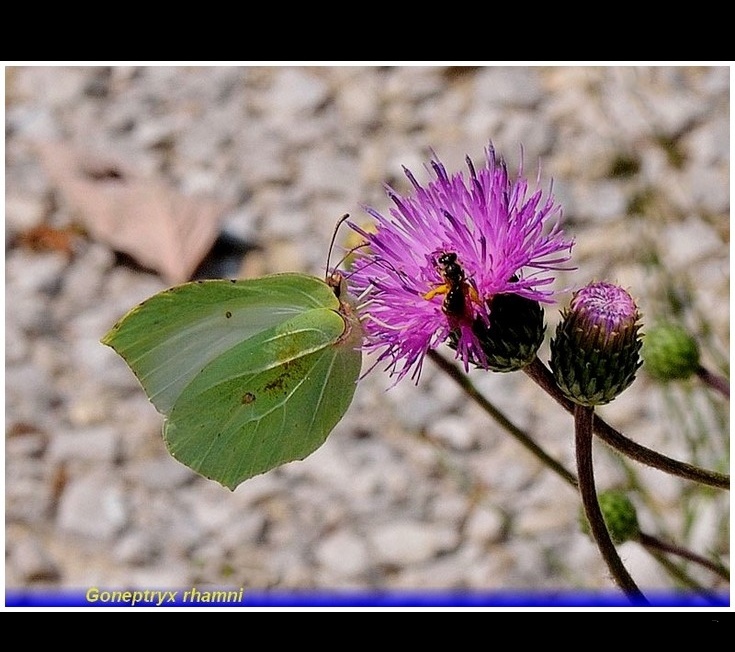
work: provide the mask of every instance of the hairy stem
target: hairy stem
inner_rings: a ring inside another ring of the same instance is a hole
[[[576,489],[577,481],[573,473],[566,469],[563,465],[548,454],[523,431],[514,424],[499,410],[483,396],[478,391],[466,375],[459,370],[456,366],[434,350],[429,350],[427,356],[443,371],[459,385],[464,392],[518,441],[544,464],[556,473],[566,482]]]
[[[500,411],[481,394],[466,375],[450,361],[434,350],[429,350],[428,355],[438,367],[457,383],[466,395],[537,457],[574,489],[578,490],[579,483],[575,475],[547,454],[520,429],[516,426]],[[661,552],[666,552],[680,556],[700,564],[712,570],[725,579],[729,580],[729,573],[726,568],[684,548],[663,542],[651,535],[640,533],[637,540],[647,551],[666,565],[671,566]],[[616,442],[616,436],[626,439],[594,414],[593,423],[596,427],[609,428],[615,434],[609,435]],[[682,575],[680,569],[675,569],[680,580],[694,588],[704,590]],[[574,403],[566,400],[557,389],[559,397],[570,404],[570,411],[574,412]],[[558,400],[556,392],[548,392]],[[549,381],[556,387],[552,376]],[[681,463],[671,461],[676,465]],[[602,440],[607,441],[603,435]]]
[[[645,447],[629,439],[613,428],[598,416],[594,414],[593,423],[594,432],[606,443],[632,459],[665,472],[710,486],[729,490],[730,484],[729,475],[719,473],[694,466],[668,457]],[[576,405],[564,396],[555,381],[552,372],[537,358],[524,369],[527,375],[559,403],[564,409],[573,414]]]
[[[695,374],[707,385],[724,396],[725,398],[730,399],[730,391],[729,382],[724,378],[709,371],[700,365]]]
[[[683,558],[698,564],[710,570],[728,582],[731,577],[727,568],[714,562],[683,547],[662,541],[650,535],[639,533],[638,540],[648,551],[660,551],[676,555]]]
[[[592,459],[593,422],[594,414],[593,408],[577,405],[574,412],[575,430],[575,443],[579,488],[584,510],[589,523],[592,535],[614,580],[634,604],[649,604],[624,566],[610,537],[599,505],[596,492]]]

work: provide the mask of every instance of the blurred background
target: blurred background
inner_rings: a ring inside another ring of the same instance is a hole
[[[558,305],[545,308],[549,334],[572,290],[593,280],[607,280],[625,286],[637,300],[646,325],[665,318],[683,324],[698,337],[705,367],[729,376],[730,72],[728,67],[333,67],[6,67],[5,337],[6,341],[6,584],[8,588],[161,587],[222,586],[285,591],[300,589],[541,591],[610,590],[613,586],[598,551],[578,526],[579,496],[495,424],[428,360],[418,386],[407,379],[395,386],[378,368],[359,383],[353,405],[322,448],[310,457],[245,482],[234,493],[196,475],[169,457],[160,434],[162,421],[123,362],[98,340],[129,308],[161,289],[192,278],[256,276],[284,270],[322,275],[334,224],[347,211],[361,224],[371,223],[361,204],[388,211],[383,183],[407,192],[404,165],[423,183],[431,179],[424,167],[433,149],[450,171],[465,169],[466,154],[480,167],[489,140],[515,170],[553,190],[564,211],[566,232],[575,238],[574,271],[557,275]],[[729,473],[729,404],[693,380],[661,388],[643,370],[633,386],[600,413],[638,443],[684,461]],[[594,451],[598,489],[623,488],[634,503],[644,532],[729,563],[729,492],[699,486],[630,461],[598,442]],[[523,374],[472,373],[470,377],[482,393],[553,456],[574,470],[572,420]],[[637,542],[620,545],[622,559],[643,590],[684,587]],[[728,586],[707,570],[670,558],[693,582],[722,591]],[[337,239],[342,248],[353,244],[346,228]]]

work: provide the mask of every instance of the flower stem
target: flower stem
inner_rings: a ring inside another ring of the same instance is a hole
[[[711,372],[702,366],[699,366],[695,374],[707,385],[724,396],[725,398],[730,399],[730,393],[729,382],[724,378]]]
[[[514,424],[499,410],[483,396],[478,391],[466,375],[461,372],[456,366],[434,350],[429,350],[427,354],[432,361],[461,387],[461,389],[529,451],[575,489],[577,488],[577,480],[572,472],[566,469],[563,465],[548,454],[523,431]]]
[[[699,582],[686,574],[680,567],[659,551],[651,550],[647,550],[653,557],[678,584],[688,588],[697,593],[705,600],[716,606],[720,606],[723,600],[723,596],[714,595],[712,590],[704,586]]]
[[[592,459],[592,447],[594,410],[590,407],[577,405],[574,412],[575,428],[575,445],[580,495],[593,537],[614,580],[634,604],[648,604],[647,600],[625,568],[610,537],[597,499]]]
[[[478,391],[469,378],[450,361],[434,350],[429,350],[428,355],[437,366],[458,384],[466,394],[497,422],[575,490],[578,490],[579,484],[575,475],[547,454]],[[729,580],[729,572],[722,566],[714,563],[699,555],[679,546],[663,542],[651,535],[640,533],[636,540],[651,554],[663,563],[668,562],[659,552],[663,551],[677,555],[700,564],[710,569],[725,579]],[[623,437],[595,415],[593,424],[599,428],[598,420],[619,437]],[[569,401],[572,412],[575,405]],[[561,399],[566,400],[559,392]],[[554,392],[549,392],[555,397]]]
[[[593,415],[593,431],[609,445],[632,459],[665,472],[710,486],[729,490],[730,484],[730,476],[701,468],[670,458],[645,447],[629,439],[608,424],[597,415]],[[523,369],[527,375],[570,413],[574,413],[575,404],[564,396],[558,387],[551,372],[537,357],[536,359]]]
[[[650,535],[645,534],[641,532],[637,539],[649,552],[656,551],[661,551],[676,555],[696,563],[710,570],[725,580],[729,582],[730,578],[729,570],[725,567],[680,546],[668,543]]]

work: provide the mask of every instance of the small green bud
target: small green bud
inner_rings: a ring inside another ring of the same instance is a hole
[[[604,521],[613,543],[620,544],[626,541],[636,539],[639,533],[639,528],[636,509],[625,493],[617,490],[610,490],[598,494],[598,500]],[[580,529],[590,536],[590,529],[583,508],[579,516]]]
[[[669,323],[662,323],[648,329],[644,339],[642,353],[645,363],[645,368],[648,373],[655,378],[663,381],[685,379],[695,374],[700,365],[700,355],[698,346],[694,338],[681,326]]]
[[[498,294],[488,300],[489,317],[490,321],[489,325],[479,319],[474,320],[472,329],[480,344],[486,357],[486,364],[480,365],[479,361],[473,360],[473,364],[498,372],[509,372],[521,369],[534,360],[543,341],[545,332],[544,313],[539,303],[516,294]],[[450,336],[449,345],[455,348],[457,339],[454,334]]]
[[[626,291],[613,284],[600,282],[590,284],[575,293],[568,308],[562,312],[562,320],[557,327],[555,336],[550,343],[551,353],[550,365],[558,386],[570,400],[585,406],[601,405],[610,402],[630,385],[635,378],[635,373],[642,363],[639,356],[641,344],[638,320],[640,316],[636,304]]]

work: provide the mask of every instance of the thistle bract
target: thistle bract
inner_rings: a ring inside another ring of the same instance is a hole
[[[354,293],[361,296],[361,315],[366,336],[363,349],[379,353],[376,364],[387,360],[387,370],[399,380],[410,372],[417,381],[425,353],[449,340],[467,370],[470,362],[491,369],[491,360],[480,338],[492,331],[495,297],[512,294],[532,302],[552,302],[552,271],[566,268],[573,242],[564,238],[559,224],[561,209],[550,194],[537,189],[530,193],[527,182],[521,175],[511,180],[505,164],[489,145],[484,166],[478,170],[467,157],[468,177],[461,173],[450,175],[436,157],[429,163],[435,179],[423,187],[409,170],[403,169],[412,186],[412,193],[403,196],[388,186],[387,192],[394,205],[388,217],[369,207],[365,210],[377,221],[374,233],[351,224],[369,246],[359,251],[349,280]]]
[[[492,319],[489,325],[481,319],[476,319],[473,325],[473,331],[481,347],[485,357],[484,363],[474,359],[472,363],[496,372],[512,372],[523,368],[534,360],[543,341],[545,330],[543,309],[538,302],[515,294],[499,294],[489,300],[489,309]],[[456,349],[456,336],[453,332],[450,336],[450,346]]]
[[[635,378],[635,373],[642,363],[639,356],[641,344],[638,320],[640,316],[634,301],[624,289],[609,283],[600,282],[590,284],[575,293],[568,308],[562,312],[562,319],[551,342],[551,356],[550,365],[558,386],[569,399],[581,405],[592,406],[610,402],[631,384]]]

